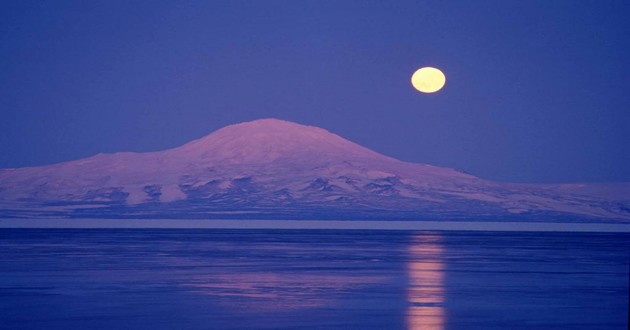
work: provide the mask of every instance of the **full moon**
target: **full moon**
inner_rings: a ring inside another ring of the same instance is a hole
[[[419,91],[425,93],[433,93],[442,89],[445,84],[446,79],[444,74],[439,69],[431,67],[424,67],[419,69],[412,75],[411,80],[412,85]]]

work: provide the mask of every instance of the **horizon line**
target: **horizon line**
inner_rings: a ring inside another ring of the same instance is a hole
[[[342,230],[413,231],[417,230],[430,231],[477,231],[500,232],[556,232],[609,233],[630,233],[630,224],[557,222],[512,222],[478,221],[469,222],[461,221],[396,221],[374,220],[291,220],[217,219],[211,220],[137,219],[80,219],[53,218],[33,219],[0,219],[0,229],[223,229],[246,230]]]

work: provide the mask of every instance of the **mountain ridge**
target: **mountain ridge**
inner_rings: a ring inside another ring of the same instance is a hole
[[[147,216],[211,218],[244,212],[250,216],[300,217],[307,213],[312,217],[336,216],[350,218],[370,216],[388,216],[408,218],[471,219],[542,217],[582,219],[630,220],[630,184],[605,185],[545,185],[500,183],[482,179],[456,170],[424,164],[404,162],[375,152],[321,128],[303,125],[277,119],[260,119],[254,121],[227,126],[201,138],[168,150],[143,153],[128,152],[96,155],[83,159],[43,166],[0,170],[0,216],[18,216],[26,214],[67,216],[140,217]]]

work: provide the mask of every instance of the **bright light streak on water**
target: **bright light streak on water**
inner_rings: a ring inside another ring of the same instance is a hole
[[[407,324],[409,329],[443,330],[445,327],[445,314],[444,310],[445,294],[445,286],[443,256],[443,248],[441,244],[441,236],[438,234],[417,234],[411,237],[413,238],[409,247],[409,258],[407,265],[409,279],[408,288],[408,301],[410,305],[407,312]]]

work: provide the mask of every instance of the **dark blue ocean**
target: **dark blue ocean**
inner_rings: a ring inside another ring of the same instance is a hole
[[[629,234],[374,231],[300,230],[46,229],[0,229],[0,329],[400,329],[628,329]]]

